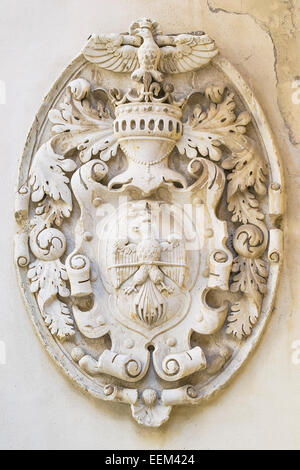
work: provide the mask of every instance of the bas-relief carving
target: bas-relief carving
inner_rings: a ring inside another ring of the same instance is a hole
[[[244,362],[261,334],[272,307],[282,255],[281,217],[283,212],[283,190],[278,158],[272,136],[258,103],[235,69],[219,54],[214,42],[205,33],[162,35],[157,24],[147,18],[134,23],[127,34],[93,35],[79,56],[56,83],[37,117],[45,124],[32,128],[21,164],[15,213],[18,226],[15,255],[24,295],[41,338],[63,369],[86,390],[102,399],[120,401],[131,405],[133,417],[141,424],[157,427],[167,420],[173,405],[199,403],[223,387]]]

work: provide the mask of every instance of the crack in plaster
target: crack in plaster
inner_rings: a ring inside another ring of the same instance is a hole
[[[278,55],[277,50],[274,39],[270,30],[265,23],[257,18],[249,12],[238,12],[229,10],[219,7],[213,7],[210,0],[207,0],[207,6],[210,12],[215,13],[223,13],[236,15],[243,16],[247,16],[253,20],[267,35],[270,39],[272,43],[273,48],[274,60],[273,68],[275,76],[276,82],[276,88],[278,89],[279,84],[278,69]],[[280,102],[279,95],[277,91],[277,104],[286,127],[288,132],[289,141],[294,145],[298,145],[300,142],[295,139],[293,135],[294,133],[283,111]],[[292,28],[290,32],[291,36],[295,36],[296,26],[294,20],[294,5],[293,0],[288,0],[287,4],[287,10],[289,11],[291,20]]]

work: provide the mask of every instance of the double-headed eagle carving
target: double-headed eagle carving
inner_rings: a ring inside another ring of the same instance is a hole
[[[183,242],[177,234],[172,234],[167,240],[161,241],[151,238],[144,238],[138,243],[133,243],[128,240],[123,240],[117,241],[112,245],[110,253],[110,260],[113,264],[109,266],[110,275],[114,288],[119,289],[126,281],[130,280],[129,286],[124,289],[125,294],[129,295],[134,292],[136,293],[133,302],[133,310],[132,314],[147,324],[152,325],[159,321],[165,315],[165,298],[162,294],[168,295],[173,293],[174,289],[171,284],[182,287],[184,282],[186,270],[185,250]],[[169,279],[168,286],[165,282],[165,277]]]
[[[132,79],[139,82],[144,80],[147,75],[157,82],[162,82],[164,73],[180,73],[195,70],[207,64],[218,52],[214,42],[205,34],[198,33],[192,34],[168,35],[162,35],[157,22],[144,18],[130,25],[130,34],[118,34],[92,35],[83,51],[85,58],[89,61],[97,64],[102,68],[117,72],[132,73]]]

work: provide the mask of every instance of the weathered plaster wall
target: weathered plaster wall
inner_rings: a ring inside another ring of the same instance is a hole
[[[102,0],[43,0],[2,0],[0,7],[0,79],[6,83],[6,103],[0,105],[1,139],[1,157],[0,188],[2,223],[0,232],[2,268],[0,272],[1,300],[0,340],[6,343],[6,365],[0,365],[0,448],[35,449],[60,448],[109,448],[113,449],[162,448],[210,449],[225,448],[300,448],[300,367],[292,357],[292,343],[300,338],[300,245],[298,241],[300,230],[300,94],[300,50],[300,0],[294,0],[163,0],[116,0],[109,2]],[[159,21],[166,32],[204,30],[215,39],[221,51],[241,72],[263,106],[279,145],[286,177],[287,205],[286,253],[284,270],[273,315],[262,341],[249,363],[223,394],[206,406],[197,408],[176,407],[168,424],[160,430],[141,429],[132,419],[126,406],[96,402],[75,389],[50,360],[37,339],[21,300],[12,263],[13,211],[13,189],[18,163],[28,131],[42,98],[61,71],[79,51],[91,32],[126,31],[132,20],[146,15]]]

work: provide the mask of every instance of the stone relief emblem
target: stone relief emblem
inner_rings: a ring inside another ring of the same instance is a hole
[[[283,187],[279,160],[272,135],[259,104],[239,74],[219,53],[213,40],[203,33],[163,35],[157,22],[145,18],[132,23],[129,34],[92,35],[82,52],[65,71],[46,98],[27,141],[20,168],[15,211],[17,226],[15,256],[24,297],[40,337],[55,360],[82,388],[98,398],[130,404],[135,419],[142,425],[159,426],[168,419],[172,406],[179,404],[197,404],[209,398],[222,388],[242,365],[258,341],[272,309],[282,256]]]

